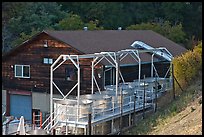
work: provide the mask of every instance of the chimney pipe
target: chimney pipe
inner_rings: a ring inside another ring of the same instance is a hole
[[[86,31],[88,30],[88,27],[85,27],[83,28],[85,32]]]

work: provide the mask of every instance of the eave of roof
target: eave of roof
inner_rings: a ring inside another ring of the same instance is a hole
[[[129,46],[136,40],[141,40],[141,39],[146,43],[155,48],[156,47],[164,46],[160,44],[165,42],[169,43],[168,48],[166,49],[173,51],[173,55],[176,55],[186,51],[187,50],[183,47],[166,38],[161,35],[150,30],[137,30],[139,31],[131,30],[107,30],[85,31],[51,31],[47,30],[47,31],[43,30],[43,31],[38,33],[18,46],[17,46],[5,54],[4,54],[2,58],[4,58],[9,55],[17,49],[27,44],[35,39],[35,38],[44,33],[57,40],[62,42],[67,45],[71,46],[80,53],[82,54],[86,54],[104,51],[116,51],[129,48],[128,46]],[[176,50],[175,48],[179,49],[180,50]],[[143,40],[146,39],[146,41]],[[149,43],[154,43],[152,44]]]
[[[38,33],[34,35],[29,39],[26,40],[19,45],[16,46],[9,51],[3,54],[2,55],[2,59],[6,58],[8,56],[14,52],[16,51],[14,50],[16,50],[27,44],[31,42],[40,35],[44,33],[45,34],[46,34],[55,39],[65,44],[69,44],[68,45],[70,44],[64,42],[64,41],[61,40],[56,37],[54,37],[48,33],[44,30],[43,31]],[[74,49],[78,51],[79,53],[83,54],[85,53],[81,51],[72,46],[73,48]]]

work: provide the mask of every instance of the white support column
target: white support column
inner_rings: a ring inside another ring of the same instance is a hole
[[[155,53],[153,52],[151,59],[151,78],[153,78],[154,74],[153,69],[153,65],[154,67],[153,61]],[[152,97],[153,97],[154,90],[152,85],[151,91],[152,89]],[[152,101],[152,105],[154,101],[153,102],[153,98]]]
[[[53,112],[53,70],[54,72],[53,68],[60,59],[61,59],[63,55],[60,55],[55,62],[51,65],[50,70],[50,122],[51,120],[50,127],[54,126],[53,125],[53,121],[52,123],[54,113]]]
[[[153,60],[155,53],[152,54],[151,65],[151,78],[153,78],[153,69],[154,63],[153,65]]]
[[[118,91],[119,87],[118,89],[119,81],[119,64],[120,63],[116,62],[116,79],[115,77],[116,81],[116,96],[118,95]]]
[[[170,67],[170,75],[169,80],[170,84],[169,82],[168,84],[173,87],[173,83],[174,79],[172,69],[173,71],[172,66],[173,68],[173,62],[171,60]]]
[[[84,135],[87,135],[87,125],[84,129]]]
[[[78,94],[77,101],[77,123],[79,119],[79,108],[80,94],[80,66],[78,58],[78,55],[77,57],[77,63],[78,69],[77,67],[78,71],[78,87],[77,92],[78,90],[77,96]]]
[[[111,121],[111,133],[115,132],[113,131],[114,127],[114,117]]]
[[[105,66],[103,66],[103,83],[104,81],[103,87],[105,90],[105,83],[106,75],[105,77],[106,71],[105,70]]]
[[[128,125],[130,128],[131,124],[131,113],[129,113],[129,125]]]
[[[50,114],[51,128],[52,126],[52,121],[53,117],[52,112],[53,114],[53,86],[52,81],[53,83],[53,66],[51,66],[50,71]]]
[[[68,122],[67,124],[68,120],[67,108],[68,104],[66,104],[66,111],[65,115],[66,119],[66,127],[65,125],[66,131],[66,135],[68,135]]]
[[[94,61],[92,61],[92,67],[91,65],[92,70],[91,83],[92,81],[91,85],[92,84],[91,90],[93,95],[94,89]]]
[[[140,86],[141,73],[141,59],[139,57],[139,68],[138,81],[138,86]]]

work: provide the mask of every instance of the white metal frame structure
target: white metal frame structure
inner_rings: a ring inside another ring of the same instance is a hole
[[[65,100],[74,89],[77,88],[77,98],[76,103],[77,101],[77,106],[76,111],[77,109],[77,114],[76,123],[79,123],[79,119],[80,97],[80,59],[93,59],[91,63],[91,71],[92,69],[91,78],[91,93],[94,94],[94,83],[95,83],[99,93],[101,94],[100,88],[94,75],[94,67],[96,66],[104,59],[110,63],[116,70],[116,74],[115,81],[116,79],[115,88],[115,96],[117,96],[121,93],[118,92],[120,91],[119,86],[119,78],[120,76],[124,84],[126,82],[125,81],[120,70],[120,63],[123,59],[129,55],[136,61],[138,62],[139,66],[138,66],[139,71],[138,80],[138,91],[140,86],[141,80],[141,60],[139,55],[142,53],[152,53],[151,70],[151,75],[152,79],[153,77],[154,70],[157,75],[157,71],[155,67],[153,61],[154,55],[163,52],[163,50],[165,50],[170,58],[174,58],[166,48],[154,48],[150,49],[140,50],[136,49],[128,49],[115,52],[103,52],[91,54],[79,55],[60,55],[55,62],[51,65],[50,70],[50,117],[42,124],[45,125],[49,118],[50,120],[49,124],[43,129],[48,129],[50,130],[55,127],[57,123],[54,123],[54,120],[56,120],[56,116],[54,116],[54,112],[57,110],[53,111],[53,100],[54,102],[53,93],[53,88],[55,87],[63,97],[64,98],[60,100]],[[56,84],[54,81],[54,71],[67,61],[68,60],[70,60],[77,69],[77,82],[72,88],[65,96],[60,89]],[[170,68],[169,68],[165,76],[165,78],[168,72],[169,72]],[[170,62],[171,60],[166,59]]]

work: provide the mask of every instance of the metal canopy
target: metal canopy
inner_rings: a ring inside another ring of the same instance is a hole
[[[147,49],[141,50],[143,49],[127,49],[114,52],[103,52],[91,54],[78,55],[67,55],[65,54],[59,55],[65,57],[64,59],[68,59],[68,56],[69,56],[73,59],[86,59],[100,57],[107,56],[112,55],[110,56],[120,55],[126,53],[130,53],[134,52],[139,53],[158,53],[156,54],[160,55],[158,54],[159,52],[161,57],[162,55],[161,56],[162,52],[164,55],[164,50],[166,51],[165,54],[167,54],[166,56],[170,57],[168,58],[173,58],[172,54],[165,48],[161,47],[159,48]],[[53,64],[55,64],[54,62]]]
[[[96,79],[94,75],[94,67],[104,59],[108,61],[113,67],[115,67],[116,72],[116,76],[115,77],[116,83],[115,87],[116,95],[114,96],[117,96],[119,92],[119,77],[121,77],[123,81],[124,82],[125,82],[122,75],[120,71],[120,63],[123,59],[129,55],[137,62],[139,63],[139,65],[138,86],[140,86],[141,70],[141,60],[139,54],[142,53],[148,53],[146,52],[152,53],[151,72],[151,77],[153,77],[154,70],[155,71],[157,75],[156,67],[155,69],[153,62],[153,57],[156,53],[157,56],[165,51],[165,56],[166,57],[162,56],[170,62],[173,57],[169,51],[165,48],[150,48],[148,49],[127,49],[114,52],[103,52],[91,54],[79,55],[67,55],[63,54],[59,56],[51,66],[50,71],[50,122],[51,128],[53,126],[53,116],[54,112],[53,111],[53,87],[55,87],[63,97],[63,99],[66,99],[69,94],[76,88],[77,88],[77,109],[78,107],[79,109],[80,101],[80,65],[79,60],[82,59],[92,59],[91,64],[92,62],[91,69],[92,67],[91,80],[91,85],[92,95],[94,92],[94,83],[95,83],[100,93],[100,89],[97,83]],[[67,94],[68,95],[64,95],[59,88],[55,83],[53,77],[54,77],[54,73],[53,72],[64,63],[68,60],[70,60],[77,69],[78,73],[77,81],[79,81],[73,87]],[[78,108],[77,110],[77,115],[78,117],[79,112]],[[77,117],[77,122],[78,122],[78,118]]]

